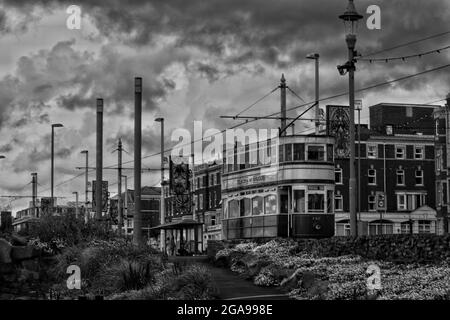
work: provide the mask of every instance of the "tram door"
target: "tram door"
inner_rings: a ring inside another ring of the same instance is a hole
[[[292,202],[292,208],[290,217],[289,222],[290,220],[290,233],[292,237],[300,236],[301,232],[300,221],[301,214],[305,214],[305,207],[306,203],[305,196],[305,190],[298,187],[292,187],[292,197],[291,195]]]

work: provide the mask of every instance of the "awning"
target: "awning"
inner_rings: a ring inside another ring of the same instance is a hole
[[[190,219],[184,219],[186,220],[181,220],[175,221],[161,225],[154,227],[150,228],[151,230],[162,229],[166,230],[169,229],[182,229],[196,226],[201,225],[203,225],[203,223]]]

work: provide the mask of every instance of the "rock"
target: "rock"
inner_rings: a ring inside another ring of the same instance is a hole
[[[38,262],[36,259],[33,259],[29,260],[25,260],[21,262],[22,267],[25,269],[32,271],[39,272],[40,270],[39,260]]]
[[[11,238],[11,244],[15,246],[26,246],[28,243],[27,239],[18,235],[13,234]]]
[[[18,246],[12,246],[11,254],[11,258],[15,261],[19,261],[29,259],[35,258],[35,257],[39,256],[39,250],[32,246],[24,246],[26,247]]]
[[[15,273],[15,269],[13,264],[11,263],[0,263],[0,274],[11,274]]]
[[[4,239],[0,239],[0,263],[10,263],[12,262],[11,257],[11,253],[12,247],[10,243]]]

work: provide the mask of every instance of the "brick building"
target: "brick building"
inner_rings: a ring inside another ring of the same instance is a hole
[[[449,197],[449,192],[448,188],[450,181],[449,171],[450,159],[449,145],[450,141],[449,121],[450,93],[447,96],[447,102],[445,106],[436,109],[433,115],[434,120],[435,138],[435,162],[436,194],[436,208],[439,222],[438,224],[441,228],[440,232],[448,233],[450,229],[448,201]]]
[[[370,129],[361,126],[361,143],[356,139],[355,155],[357,180],[360,184],[359,207],[357,203],[358,220],[362,221],[359,225],[359,232],[365,234],[418,233],[441,233],[442,229],[438,223],[438,216],[436,211],[435,184],[435,145],[433,111],[439,106],[402,104],[387,104],[383,103],[370,107]],[[335,205],[336,235],[346,235],[350,234],[349,215],[349,157],[335,157]]]
[[[197,220],[204,223],[204,232],[203,239],[205,248],[207,240],[222,240],[221,210],[221,202],[222,198],[221,191],[221,174],[222,166],[220,161],[216,161],[211,163],[198,165],[194,167],[194,195],[195,213]]]

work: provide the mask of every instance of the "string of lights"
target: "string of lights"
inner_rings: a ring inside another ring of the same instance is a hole
[[[427,37],[415,40],[405,43],[391,47],[360,56],[362,58],[375,55],[400,48],[414,44],[418,43],[435,38],[443,36],[450,34],[450,30],[444,32],[435,34]]]
[[[386,58],[356,58],[357,61],[367,61],[371,63],[374,62],[383,62],[387,63],[393,61],[401,60],[404,62],[409,59],[415,58],[419,58],[432,54],[440,53],[445,50],[450,49],[450,45],[437,49],[431,50],[424,52],[416,54],[396,57]]]

